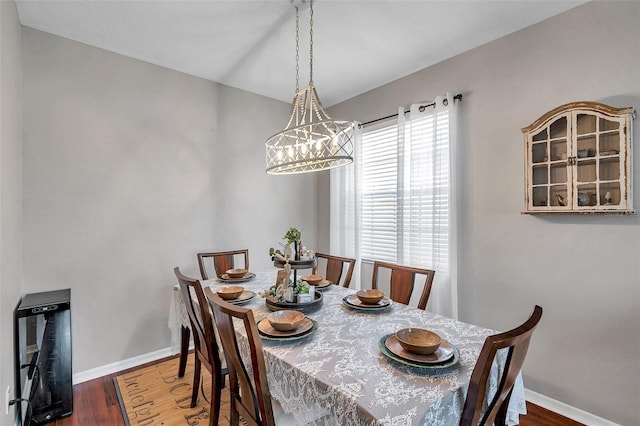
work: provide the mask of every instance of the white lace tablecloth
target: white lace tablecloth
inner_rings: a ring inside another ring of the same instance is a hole
[[[301,340],[286,342],[263,341],[263,345],[271,394],[287,412],[293,413],[300,423],[323,425],[386,425],[390,426],[411,425],[458,425],[470,376],[486,337],[496,331],[464,323],[397,303],[384,312],[372,313],[351,310],[342,305],[343,297],[356,291],[335,286],[323,292],[323,304],[320,310],[306,314],[320,325],[313,335]],[[418,369],[392,362],[379,352],[378,344],[381,337],[407,327],[429,328],[460,349],[460,360],[455,366],[439,371]],[[519,375],[513,390],[508,412],[508,424],[519,424],[519,414],[526,414],[523,381]],[[275,281],[275,268],[273,272],[258,273],[255,279],[240,284],[248,290],[256,292],[269,288]],[[189,323],[180,312],[181,299],[177,290],[172,304],[175,338],[179,342],[179,325]],[[251,308],[257,321],[262,320],[269,312],[262,297],[258,296],[244,306]],[[506,356],[504,352],[499,354],[490,379],[490,387],[494,390]],[[315,420],[309,406],[316,404],[327,411],[330,416]],[[225,285],[210,279],[202,284],[215,287]]]

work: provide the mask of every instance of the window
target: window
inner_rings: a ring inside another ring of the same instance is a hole
[[[363,134],[360,153],[361,163],[361,258],[368,260],[381,260],[418,267],[435,268],[432,259],[437,258],[437,264],[448,264],[449,178],[448,109],[437,113],[424,114],[378,129],[367,131]],[[398,133],[399,125],[403,133]]]
[[[457,286],[456,267],[457,263],[456,204],[456,125],[457,107],[451,94],[436,99],[430,106],[413,105],[406,117],[401,107],[397,122],[374,128],[368,127],[356,140],[354,165],[331,170],[331,183],[330,249],[332,253],[365,261],[381,260],[408,266],[434,269],[436,273],[429,303],[429,310],[457,319]],[[354,278],[357,288],[367,286]],[[358,266],[354,276],[360,271]]]

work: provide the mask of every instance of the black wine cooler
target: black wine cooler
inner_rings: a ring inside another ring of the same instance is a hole
[[[28,294],[22,297],[14,312],[15,382],[16,414],[16,425],[21,426],[40,425],[71,414],[73,405],[71,331],[70,289]]]

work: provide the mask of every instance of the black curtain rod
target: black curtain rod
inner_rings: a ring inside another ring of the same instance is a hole
[[[362,123],[360,123],[359,127],[363,127],[370,124],[396,117],[399,115],[397,114],[393,114],[391,115],[379,118]],[[428,104],[422,105],[419,107],[419,111],[422,112],[428,107],[435,106],[435,102],[433,102]],[[454,96],[454,101],[456,100],[461,101],[462,99],[462,94],[458,94]],[[404,113],[406,114],[411,111],[405,111]]]

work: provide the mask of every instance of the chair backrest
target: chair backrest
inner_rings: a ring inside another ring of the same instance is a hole
[[[326,260],[325,279],[326,279],[337,285],[342,285],[344,287],[349,287],[352,277],[356,261],[356,259],[336,256],[320,253],[315,253],[316,262],[312,272],[313,274],[317,273],[319,264],[320,262],[324,263]],[[346,264],[348,267],[344,281],[340,284],[340,281]],[[324,259],[321,262],[320,259]]]
[[[374,266],[372,280],[372,288],[377,290],[378,284],[379,273],[382,268],[391,270],[390,287],[390,298],[399,303],[408,304],[412,295],[415,283],[415,278],[416,274],[425,275],[425,281],[421,296],[417,306],[420,309],[425,310],[429,298],[434,277],[436,271],[432,270],[397,265],[385,262],[375,261]]]
[[[541,318],[543,310],[540,306],[536,305],[532,314],[526,322],[512,330],[487,337],[472,373],[460,423],[461,426],[491,425],[504,425],[512,388],[523,364],[533,332]],[[486,410],[483,410],[484,403],[487,398],[487,384],[493,362],[498,350],[507,348],[508,352],[504,367],[495,394],[490,401]]]
[[[251,310],[225,302],[208,288],[205,291],[214,315],[214,320],[217,326],[226,359],[229,376],[231,415],[231,424],[238,424],[234,422],[235,416],[240,415],[249,425],[262,426],[275,426],[273,408],[269,390],[266,370],[262,346],[253,314]],[[233,323],[233,318],[241,319],[247,335],[250,352],[252,377],[248,372],[240,352]]]
[[[235,250],[218,252],[200,253],[197,254],[198,261],[201,274],[203,280],[209,280],[209,275],[206,269],[206,260],[212,257],[216,277],[226,273],[227,270],[235,268],[235,255],[244,255],[244,268],[248,270],[249,268],[249,260],[248,249],[241,249],[239,250]]]
[[[199,281],[188,277],[182,274],[178,267],[174,267],[174,272],[178,280],[182,298],[188,314],[194,339],[194,349],[206,358],[209,364],[208,370],[214,369],[218,371],[222,369],[222,364],[213,326],[213,319],[209,304],[202,287]],[[193,299],[192,294],[195,294],[197,302]]]

